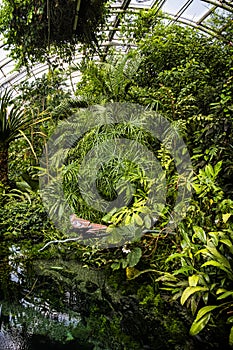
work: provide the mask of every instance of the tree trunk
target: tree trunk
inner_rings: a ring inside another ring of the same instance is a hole
[[[8,185],[8,145],[0,145],[0,183],[1,181],[4,185]]]

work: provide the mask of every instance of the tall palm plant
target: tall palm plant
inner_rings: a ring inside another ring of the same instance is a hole
[[[0,181],[4,184],[8,184],[8,159],[9,147],[10,143],[16,139],[20,136],[19,130],[25,129],[29,125],[30,121],[27,115],[24,114],[20,106],[15,106],[13,102],[12,95],[11,91],[6,90],[5,92],[0,92]]]

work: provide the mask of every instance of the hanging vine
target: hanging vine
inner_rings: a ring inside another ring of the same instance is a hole
[[[0,29],[4,36],[7,49],[10,49],[11,56],[18,61],[19,66],[25,65],[28,66],[28,62],[45,61],[51,53],[55,53],[59,57],[70,60],[75,50],[75,44],[79,43],[87,45],[92,47],[97,45],[97,35],[100,25],[104,23],[107,8],[106,4],[107,0],[25,0],[21,1],[17,0],[4,0],[0,12]]]

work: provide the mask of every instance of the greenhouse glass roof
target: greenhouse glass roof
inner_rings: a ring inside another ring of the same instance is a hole
[[[187,25],[191,26],[209,35],[215,36],[224,41],[224,37],[221,34],[221,28],[216,33],[208,25],[208,18],[213,13],[220,15],[223,13],[233,13],[233,1],[229,0],[163,0],[116,0],[110,2],[110,14],[107,21],[105,31],[105,38],[100,45],[101,49],[106,55],[110,46],[116,46],[123,50],[124,48],[121,37],[119,35],[119,30],[121,23],[122,14],[138,12],[141,9],[149,10],[153,8],[159,12],[160,10],[164,13],[169,15],[168,25],[178,22]],[[29,75],[26,69],[15,70],[15,62],[11,59],[4,43],[2,34],[1,32],[0,41],[0,88],[4,88],[10,85],[13,86],[26,79],[32,79],[43,74],[48,68],[47,64],[34,64]],[[79,78],[79,74],[78,70],[73,69],[70,74],[70,78],[75,81]],[[82,55],[77,47],[77,55],[73,63],[75,65],[81,60]],[[76,0],[77,4],[81,0]]]

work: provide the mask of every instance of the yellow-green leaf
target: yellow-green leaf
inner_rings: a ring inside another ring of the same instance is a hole
[[[138,226],[142,226],[143,225],[143,221],[141,217],[137,214],[135,214],[134,217],[135,222]]]
[[[227,267],[226,267],[222,264],[214,260],[209,260],[211,261],[208,261],[201,265],[203,266],[200,267],[211,266],[218,267],[220,269],[231,275],[231,271],[229,271]]]
[[[133,267],[127,267],[126,270],[126,275],[127,279],[132,279],[136,277],[139,273],[140,271],[138,270]]]
[[[207,291],[208,289],[207,287],[197,286],[190,286],[186,288],[182,294],[181,299],[181,304],[183,305],[189,297],[193,294],[197,292],[203,291]]]
[[[59,266],[51,266],[50,269],[57,270],[63,270],[63,267]]]
[[[149,215],[146,215],[144,219],[145,227],[148,229],[152,228],[151,227],[151,223],[152,225],[151,220],[151,219]]]
[[[228,248],[232,249],[233,247],[233,246],[232,242],[228,239],[221,239],[220,242],[226,245],[227,247],[228,245]]]
[[[188,280],[189,282],[189,286],[194,287],[192,286],[197,286],[199,280],[199,276],[197,275],[191,275],[193,276],[189,276]]]
[[[129,215],[127,215],[125,219],[125,225],[127,225],[131,224],[132,220],[132,217]]]
[[[204,230],[202,230],[204,229],[198,226],[193,226],[194,233],[193,237],[195,237],[199,238],[200,241],[204,243],[206,243],[206,234]]]
[[[231,327],[229,338],[229,345],[232,346],[233,344],[233,327]]]
[[[203,300],[206,305],[208,302],[209,296],[209,292],[205,292],[202,297]]]
[[[193,336],[198,334],[206,325],[208,323],[211,316],[211,313],[206,314],[203,318],[202,318],[197,321],[196,318],[194,321],[190,329],[190,335],[192,335]]]
[[[231,267],[231,266],[228,260],[223,255],[218,252],[216,248],[210,247],[208,246],[207,248],[208,250],[213,256],[214,257],[222,264],[226,267],[230,269]]]
[[[224,293],[217,298],[217,300],[220,300],[228,297],[233,295],[233,291],[228,291]]]
[[[216,292],[216,296],[217,295],[221,293],[227,292],[227,290],[223,288],[219,288]]]
[[[222,214],[222,219],[224,223],[226,223],[230,217],[232,215],[229,213],[225,213],[227,214]]]
[[[205,306],[199,310],[195,320],[194,322],[199,320],[200,319],[206,314],[211,312],[215,309],[219,307],[220,306],[214,305],[208,305],[210,306]]]

